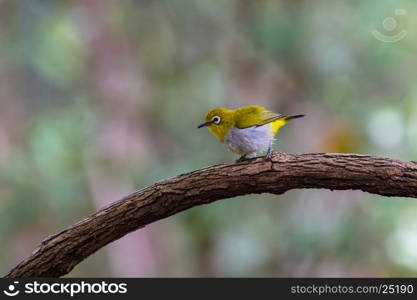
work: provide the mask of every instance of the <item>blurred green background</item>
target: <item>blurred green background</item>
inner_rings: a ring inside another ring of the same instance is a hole
[[[232,162],[235,158],[205,130],[196,128],[210,108],[220,106],[232,108],[252,104],[263,105],[273,111],[291,114],[305,113],[307,117],[293,122],[281,131],[274,149],[292,153],[319,152],[357,152],[417,161],[417,1],[362,1],[182,0],[125,1],[91,0],[58,1],[52,0],[2,0],[0,4],[0,274],[4,274],[33,250],[41,240],[129,193],[162,179],[214,164]],[[298,190],[281,195],[250,195],[195,208],[153,224],[107,246],[76,267],[69,276],[417,276],[417,203],[415,199],[389,198],[352,191]],[[385,37],[399,39],[395,42],[384,42]]]

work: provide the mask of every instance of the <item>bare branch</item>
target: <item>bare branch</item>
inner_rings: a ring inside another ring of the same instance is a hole
[[[195,206],[241,195],[256,193],[265,193],[282,194],[291,189],[318,188],[334,190],[357,190],[387,196],[417,197],[417,163],[377,157],[353,154],[327,154],[323,153],[294,155],[274,152],[271,162],[262,158],[254,159],[236,164],[212,166],[156,183],[132,194],[91,215],[59,233],[45,239],[33,253],[8,273],[5,277],[58,277],[66,274],[87,257],[106,245],[141,227]]]

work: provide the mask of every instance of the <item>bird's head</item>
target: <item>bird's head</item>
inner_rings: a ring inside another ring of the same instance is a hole
[[[210,132],[218,139],[221,141],[223,141],[226,135],[234,124],[234,110],[230,110],[225,108],[214,108],[207,113],[205,118],[205,122],[199,125],[198,128],[207,127]]]

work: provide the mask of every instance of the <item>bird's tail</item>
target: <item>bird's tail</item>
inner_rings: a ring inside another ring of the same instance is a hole
[[[299,114],[301,115],[296,115],[286,116],[285,119],[287,121],[294,119],[300,118],[306,116],[303,114]]]
[[[306,116],[301,114],[299,115],[294,115],[286,116],[282,118],[275,120],[277,121],[272,122],[272,130],[274,135],[276,135],[281,127],[282,127],[289,121],[293,119],[295,119],[300,118]]]

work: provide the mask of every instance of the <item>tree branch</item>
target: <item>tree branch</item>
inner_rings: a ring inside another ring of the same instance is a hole
[[[87,257],[106,245],[141,227],[195,206],[209,203],[222,199],[254,193],[265,193],[282,194],[291,189],[314,188],[321,188],[333,190],[357,190],[387,196],[417,197],[417,163],[370,156],[351,154],[327,154],[323,153],[295,155],[274,152],[271,162],[263,158],[253,159],[238,164],[218,165],[180,175],[176,177],[158,182],[134,193],[104,208],[62,231],[45,239],[32,254],[9,272],[5,277],[58,277],[66,274]]]

